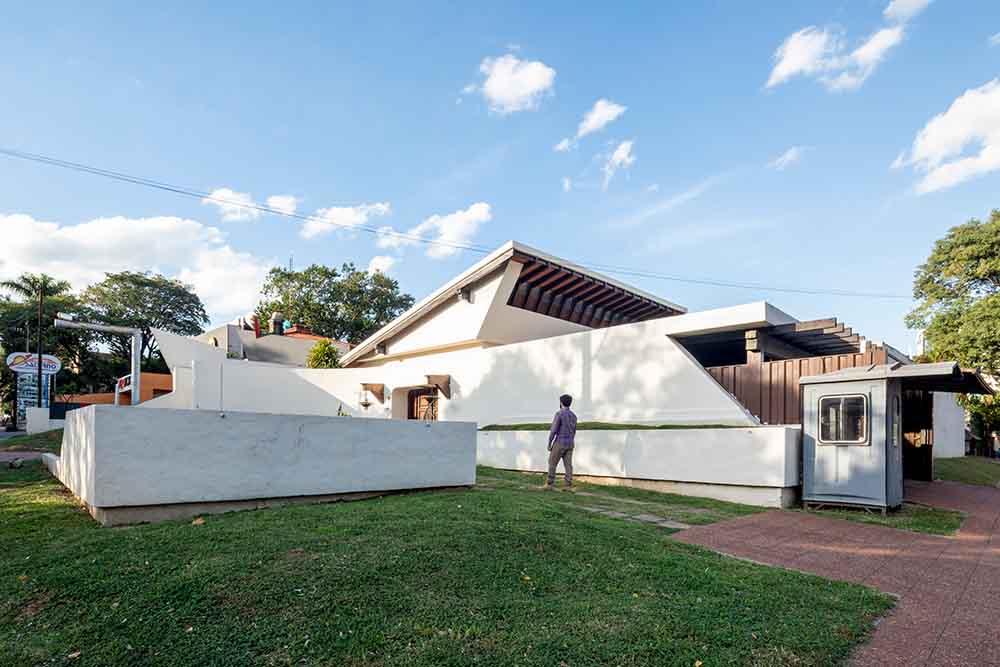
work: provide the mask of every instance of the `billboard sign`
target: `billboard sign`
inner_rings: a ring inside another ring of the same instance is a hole
[[[38,355],[26,352],[15,352],[7,355],[6,362],[9,368],[14,372],[20,374],[36,374],[38,370]],[[42,371],[43,375],[55,375],[61,368],[61,362],[57,357],[50,355],[42,355]]]

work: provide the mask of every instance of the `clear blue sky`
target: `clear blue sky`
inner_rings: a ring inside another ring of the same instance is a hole
[[[144,6],[40,3],[7,6],[0,27],[0,145],[114,169],[207,191],[226,188],[262,204],[275,195],[294,196],[296,211],[374,225],[493,247],[512,238],[576,261],[627,266],[690,278],[908,295],[914,269],[948,228],[1000,206],[1000,166],[989,151],[1000,147],[1000,33],[1000,2],[855,1],[851,2],[723,3],[653,3],[585,9],[578,3],[533,3],[516,6],[414,3],[333,7],[326,3],[260,3]],[[121,268],[157,270],[195,283],[217,322],[251,310],[259,276],[273,263],[368,264],[376,255],[405,289],[420,298],[479,258],[471,253],[431,252],[416,246],[379,247],[376,236],[272,215],[249,216],[183,197],[0,157],[0,275],[39,269],[82,282]],[[649,278],[626,280],[694,310],[766,299],[801,319],[835,315],[865,335],[908,349],[914,336],[901,323],[910,301],[711,287]],[[569,151],[553,148],[566,137]]]

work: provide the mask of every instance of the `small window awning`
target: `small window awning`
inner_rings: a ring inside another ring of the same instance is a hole
[[[982,377],[977,369],[962,369],[957,362],[944,362],[920,364],[902,364],[897,362],[893,364],[874,365],[866,367],[849,368],[830,373],[803,377],[799,380],[800,385],[884,379],[900,379],[906,389],[919,389],[930,391],[970,394],[993,394],[994,392]]]
[[[380,403],[385,403],[385,385],[382,383],[361,383],[362,390],[370,392]]]
[[[451,399],[451,392],[450,375],[444,374],[438,374],[434,375],[427,375],[426,377],[428,386],[436,387],[445,398]]]

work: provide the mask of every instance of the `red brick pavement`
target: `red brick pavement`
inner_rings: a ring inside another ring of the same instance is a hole
[[[895,610],[878,625],[870,642],[855,653],[854,664],[863,666],[876,665],[1000,665],[1000,489],[944,482],[907,484],[906,500],[965,512],[967,517],[956,537],[941,537],[828,518],[805,513],[773,511],[721,523],[690,528],[673,535],[676,539],[747,559],[820,575],[828,578],[865,584],[900,597]]]

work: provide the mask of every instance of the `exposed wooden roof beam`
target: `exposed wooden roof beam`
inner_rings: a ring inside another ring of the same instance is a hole
[[[514,306],[519,308],[524,306],[528,295],[529,289],[528,285],[523,283],[519,283],[513,293],[509,303]]]
[[[557,275],[561,272],[561,268],[556,266],[548,266],[537,272],[533,273],[530,277],[525,279],[528,282],[534,287],[540,287],[546,278],[550,277],[553,275]]]
[[[543,289],[549,288],[553,291],[557,290],[559,286],[563,284],[568,280],[572,279],[573,275],[563,270],[559,270],[550,276],[537,283],[537,286]]]
[[[537,287],[530,289],[524,308],[528,310],[534,311],[535,310],[542,292]]]

